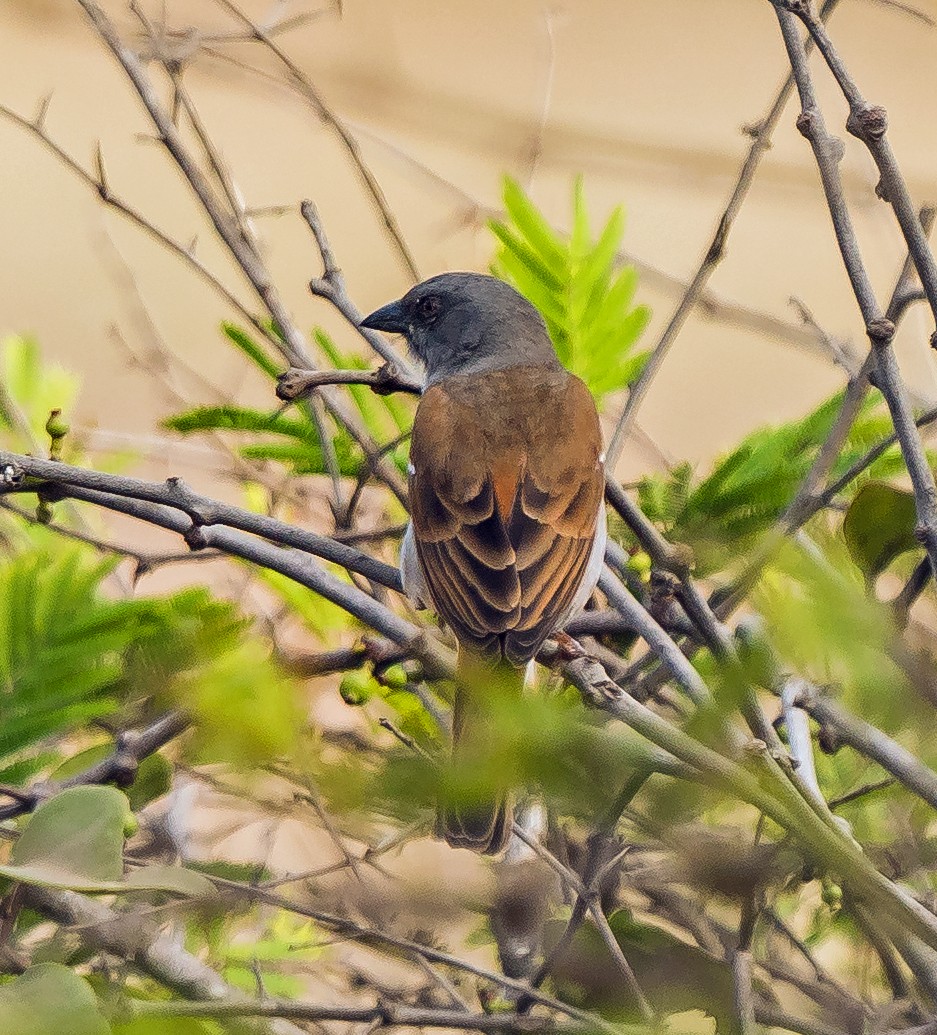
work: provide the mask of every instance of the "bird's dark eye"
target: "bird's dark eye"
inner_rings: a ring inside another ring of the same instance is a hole
[[[425,319],[429,320],[437,315],[441,307],[441,303],[438,297],[430,295],[419,299],[417,305],[420,315]]]

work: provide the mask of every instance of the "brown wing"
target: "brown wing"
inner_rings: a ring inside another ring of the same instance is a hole
[[[560,368],[525,368],[492,372],[483,379],[457,377],[429,389],[422,398],[412,433],[410,488],[413,526],[418,555],[436,612],[451,626],[461,644],[484,653],[500,653],[518,665],[530,659],[570,606],[584,574],[595,532],[603,491],[600,430],[593,400],[583,383]]]

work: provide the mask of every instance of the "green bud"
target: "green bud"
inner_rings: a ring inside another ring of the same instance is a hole
[[[339,692],[344,702],[351,706],[360,706],[366,703],[372,696],[371,676],[363,672],[355,671],[346,673],[342,678],[339,685]]]
[[[642,550],[637,552],[630,557],[627,563],[628,568],[638,574],[645,581],[649,578],[652,566],[652,562],[650,556]]]
[[[405,687],[408,681],[406,672],[400,664],[389,666],[381,675],[381,681],[385,686],[397,689],[401,689]]]
[[[821,884],[821,898],[824,904],[833,912],[838,912],[842,905],[843,893],[841,887],[828,878],[824,878]]]

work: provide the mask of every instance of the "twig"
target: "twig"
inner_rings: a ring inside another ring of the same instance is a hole
[[[848,745],[875,762],[913,793],[937,810],[937,774],[906,749],[873,725],[848,713],[841,705],[804,682],[795,702],[831,733],[835,742]]]
[[[0,822],[32,811],[45,800],[59,791],[70,787],[114,783],[121,787],[129,787],[136,777],[141,762],[155,753],[186,730],[190,724],[188,716],[179,710],[166,714],[139,731],[128,730],[117,735],[113,752],[96,764],[56,784],[40,783],[27,790],[18,792],[15,802],[0,806]]]
[[[322,277],[314,277],[309,282],[309,290],[315,296],[327,300],[388,365],[399,370],[414,381],[418,380],[412,367],[390,347],[384,335],[377,331],[360,326],[365,314],[361,313],[348,294],[343,275],[337,262],[316,206],[309,199],[301,202],[300,211],[314,237],[323,265]]]
[[[171,478],[162,484],[129,477],[112,475],[37,458],[0,451],[0,469],[20,470],[25,476],[60,488],[65,496],[73,495],[68,489],[83,488],[175,509],[189,518],[193,527],[205,529],[213,525],[224,525],[260,536],[285,546],[291,546],[340,565],[380,584],[399,591],[401,587],[399,570],[335,539],[290,525],[277,519],[213,500],[193,492],[181,479]],[[34,491],[39,485],[18,486],[19,491]]]
[[[840,250],[875,356],[875,382],[886,399],[914,490],[918,521],[916,532],[926,548],[933,569],[937,573],[937,489],[920,440],[892,346],[895,326],[881,311],[860,254],[849,211],[845,203],[838,167],[844,146],[829,135],[815,97],[805,49],[795,18],[782,0],[773,0],[801,101],[801,112],[796,124],[813,149]],[[848,96],[852,107],[850,131],[860,133],[879,162],[883,179],[898,216],[921,280],[937,314],[937,271],[922,228],[884,138],[884,111],[867,107],[857,93]],[[791,0],[832,69],[836,63],[824,28],[812,14],[805,0]],[[912,227],[907,225],[906,203],[909,208]],[[837,65],[839,78],[845,71]]]
[[[146,923],[133,923],[128,913],[119,913],[98,901],[73,892],[37,886],[26,887],[26,901],[33,909],[62,926],[74,928],[81,942],[96,951],[113,953],[184,998],[199,1001],[222,1000],[235,1003],[243,994],[227,984],[220,975],[182,947],[171,932],[156,933],[148,930]],[[279,1035],[301,1035],[301,1030],[291,1024],[273,1026],[260,1024],[251,1026],[252,1033],[275,1032]]]
[[[263,44],[283,65],[300,94],[310,103],[319,118],[335,132],[345,149],[363,182],[400,257],[414,281],[420,280],[419,270],[395,217],[377,180],[363,158],[358,143],[344,124],[325,102],[318,91],[303,72],[273,39],[270,33],[251,20],[230,0],[215,0],[218,4],[239,21],[250,32],[254,39]]]
[[[631,388],[624,408],[606,452],[608,471],[614,469],[638,409],[671,346],[682,328],[688,315],[698,303],[709,280],[725,253],[726,242],[753,180],[760,161],[770,146],[771,138],[793,88],[794,78],[790,74],[780,88],[766,115],[749,130],[752,140],[748,153],[742,165],[728,201],[718,221],[713,237],[695,273],[680,300],[676,309],[653,349],[651,355],[640,376]],[[825,0],[820,18],[829,17],[839,0]]]
[[[365,385],[377,395],[386,395],[398,392],[420,395],[422,390],[421,384],[401,374],[390,365],[386,364],[374,371],[342,370],[308,371],[291,368],[279,376],[276,391],[277,397],[288,402],[312,393],[316,389],[324,385]]]
[[[314,369],[315,365],[305,340],[284,304],[264,262],[243,232],[239,223],[219,200],[207,178],[187,148],[173,120],[162,104],[151,81],[134,51],[123,43],[112,22],[94,0],[76,0],[86,13],[98,35],[120,63],[157,129],[160,140],[188,182],[213,226],[256,294],[280,329],[284,339],[274,339],[275,344],[293,366]],[[360,418],[348,408],[340,397],[325,386],[322,394],[328,408],[367,453],[373,451],[374,443]],[[400,474],[382,459],[376,463],[375,472],[392,490],[401,502],[406,504],[406,492]]]
[[[879,197],[891,204],[913,260],[932,311],[937,320],[937,266],[915,208],[887,137],[887,114],[884,108],[873,105],[866,101],[844,64],[823,24],[804,0],[771,0],[777,7],[793,13],[802,21],[840,87],[849,107],[849,116],[846,123],[847,130],[866,145],[879,171],[880,180],[875,190]],[[801,79],[810,78],[805,65],[800,71]],[[811,95],[809,107],[816,108]],[[937,345],[937,331],[931,341]],[[863,311],[868,325],[870,317]]]
[[[239,998],[228,1001],[200,1002],[160,1001],[136,999],[128,1002],[132,1016],[161,1018],[188,1017],[216,1019],[253,1017],[284,1018],[305,1021],[371,1022],[374,1030],[393,1027],[434,1028],[496,1032],[576,1032],[579,1027],[559,1023],[551,1018],[522,1016],[512,1013],[467,1013],[461,1010],[434,1009],[403,1006],[384,1002],[370,1007],[354,1007],[304,1002],[300,1000],[260,999],[246,1001]],[[643,1035],[644,1028],[623,1026],[628,1035]]]
[[[485,980],[498,987],[522,993],[545,1007],[580,1021],[596,1025],[599,1030],[614,1035],[618,1029],[598,1016],[560,1001],[531,987],[527,983],[487,969],[473,961],[465,960],[432,946],[390,934],[385,928],[369,927],[354,920],[292,901],[254,886],[210,875],[209,879],[217,886],[249,901],[259,901],[314,920],[328,928],[371,947],[413,959],[420,957],[429,962],[452,968]]]

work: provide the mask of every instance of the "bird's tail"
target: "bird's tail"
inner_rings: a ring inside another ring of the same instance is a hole
[[[524,687],[525,672],[503,661],[495,663],[469,655],[464,650],[460,652],[453,718],[452,762],[456,789],[438,808],[437,831],[450,845],[485,854],[496,854],[506,846],[511,834],[513,818],[509,776],[493,757],[492,742],[499,739],[497,726],[511,710],[497,707],[498,703],[518,697]]]

